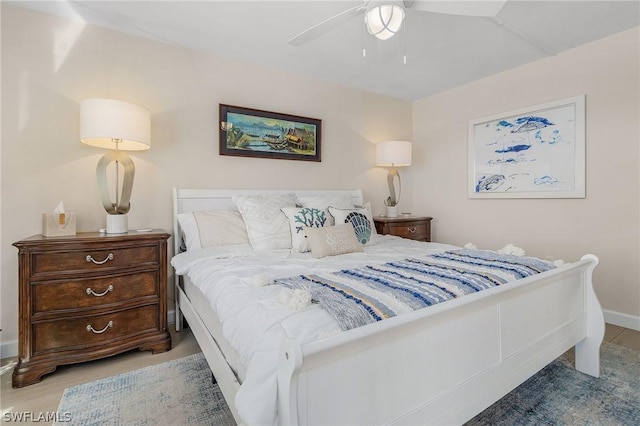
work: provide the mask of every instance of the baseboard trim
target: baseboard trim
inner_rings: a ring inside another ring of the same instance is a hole
[[[11,341],[4,341],[0,343],[0,359],[4,360],[4,359],[8,358],[17,357],[18,355],[18,340],[13,340]]]
[[[638,331],[640,331],[640,317],[614,311],[603,309],[604,318],[606,323],[627,328]]]
[[[17,339],[12,341],[2,342],[0,344],[0,359],[4,359],[8,358],[17,357],[18,355],[18,343]],[[175,323],[175,310],[169,310],[167,313],[168,325],[169,323],[171,328]]]

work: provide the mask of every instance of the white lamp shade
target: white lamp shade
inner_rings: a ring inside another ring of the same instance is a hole
[[[365,19],[368,32],[380,40],[386,40],[394,36],[401,28],[405,15],[405,11],[401,6],[393,4],[384,4],[373,7],[366,12]]]
[[[411,165],[412,157],[412,144],[408,141],[387,141],[383,142],[376,143],[376,165],[383,167],[402,167]]]
[[[148,110],[137,105],[121,101],[106,99],[88,99],[81,102],[80,107],[80,139],[82,143],[102,148],[135,151],[149,149],[151,145],[150,138],[150,114]]]

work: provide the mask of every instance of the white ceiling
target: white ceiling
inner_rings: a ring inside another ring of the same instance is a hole
[[[66,17],[168,43],[243,61],[310,76],[342,85],[403,99],[414,100],[542,58],[640,25],[640,0],[608,1],[509,0],[494,21],[490,18],[445,15],[407,9],[406,37],[396,36],[388,41],[378,41],[366,33],[361,15],[301,46],[294,46],[286,42],[292,37],[323,20],[359,4],[363,1],[49,1],[7,2],[29,8]],[[406,49],[407,65],[403,64],[402,56]],[[365,59],[361,54],[364,47],[368,53]]]

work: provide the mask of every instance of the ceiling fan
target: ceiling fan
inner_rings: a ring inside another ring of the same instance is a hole
[[[346,10],[323,21],[309,28],[295,36],[288,41],[291,45],[300,45],[310,41],[342,25],[351,19],[359,15],[363,15],[366,27],[369,33],[381,40],[389,39],[399,31],[405,18],[406,9],[436,13],[471,16],[487,17],[491,18],[495,17],[505,4],[507,0],[468,0],[464,1],[452,0],[445,1],[397,0],[383,0],[379,1],[365,0],[362,4]]]

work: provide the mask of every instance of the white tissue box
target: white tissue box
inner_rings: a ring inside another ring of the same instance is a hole
[[[46,237],[59,236],[76,235],[76,214],[71,212],[59,214],[49,213],[44,213],[42,217],[42,234]]]

